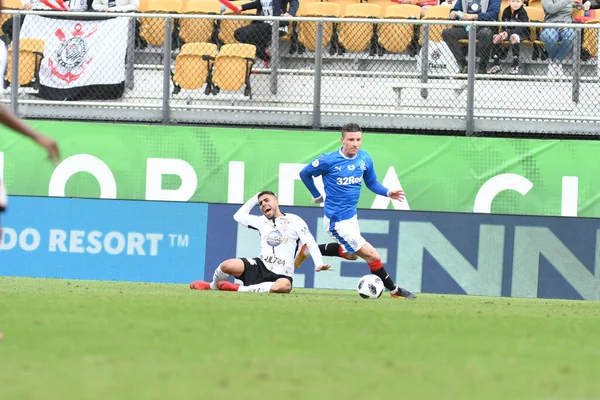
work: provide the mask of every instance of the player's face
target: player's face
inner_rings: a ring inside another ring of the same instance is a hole
[[[349,157],[353,157],[359,152],[362,141],[362,132],[346,132],[341,139],[342,147],[342,152],[345,156]]]
[[[269,194],[265,194],[259,198],[259,206],[264,216],[270,219],[278,217],[280,215],[278,199],[274,196]]]

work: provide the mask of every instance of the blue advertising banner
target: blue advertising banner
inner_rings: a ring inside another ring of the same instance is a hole
[[[388,273],[399,283],[411,291],[433,293],[599,300],[600,296],[600,219],[580,218],[426,212],[379,210],[359,210],[359,222],[363,236],[378,249]],[[213,270],[225,259],[236,257],[253,257],[259,254],[259,238],[257,232],[236,224],[232,217],[239,205],[210,204],[209,208],[206,267],[205,280],[211,280]],[[334,271],[315,273],[310,257],[298,270],[294,278],[294,287],[355,289],[357,278],[370,272],[364,261],[345,261],[338,257],[324,259],[333,265]],[[322,210],[316,208],[294,207],[282,207],[282,211],[297,214],[305,220],[319,244],[332,241],[325,232],[322,222]]]
[[[237,224],[232,217],[239,205],[86,199],[18,197],[13,196],[8,211],[3,217],[4,234],[0,244],[0,275],[37,277],[176,283],[188,283],[197,279],[211,280],[214,269],[225,259],[237,257],[253,257],[258,255],[260,239],[257,232]],[[397,282],[414,292],[502,296],[600,300],[600,219],[378,210],[360,210],[359,221],[363,236],[378,249],[386,269]],[[293,286],[311,288],[355,289],[357,278],[370,272],[363,261],[349,261],[329,256],[326,260],[335,270],[316,273],[310,257],[296,272]],[[282,207],[283,211],[297,214],[305,220],[319,244],[331,241],[322,225],[322,209],[305,207]]]
[[[0,242],[0,276],[10,276],[175,283],[188,283],[203,276],[206,245],[207,204],[90,199],[11,196],[8,210],[3,216],[3,236]]]

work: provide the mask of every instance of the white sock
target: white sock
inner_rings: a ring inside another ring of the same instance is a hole
[[[276,283],[274,282],[264,282],[262,283],[253,285],[245,286],[240,286],[238,290],[240,292],[250,292],[265,293],[269,293],[271,288]]]
[[[215,271],[213,276],[213,280],[210,285],[211,290],[218,290],[218,285],[217,287],[218,282],[226,280],[231,276],[225,273],[221,270],[221,266],[219,264],[219,266]]]

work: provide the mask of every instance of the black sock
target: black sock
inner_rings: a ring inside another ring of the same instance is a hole
[[[385,268],[382,267],[376,271],[372,271],[371,273],[381,278],[383,282],[385,287],[390,291],[394,291],[395,290],[397,286],[396,285],[385,269]]]
[[[339,252],[340,246],[338,243],[332,242],[334,243],[320,244],[319,247],[320,251],[322,255],[327,256],[332,256],[339,257]]]

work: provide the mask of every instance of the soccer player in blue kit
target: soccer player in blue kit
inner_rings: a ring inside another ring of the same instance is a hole
[[[324,201],[324,223],[326,231],[337,242],[319,245],[322,255],[329,256],[337,256],[350,260],[356,260],[359,256],[368,263],[372,274],[379,276],[392,296],[396,298],[416,298],[416,295],[401,287],[396,285],[383,266],[380,256],[375,248],[361,236],[357,216],[357,206],[363,181],[370,190],[379,195],[402,201],[406,197],[401,189],[392,190],[385,188],[377,179],[372,160],[367,152],[360,149],[362,141],[362,130],[358,124],[347,124],[342,129],[341,148],[333,152],[322,155],[303,168],[300,174],[301,179],[312,195],[313,201],[318,204]],[[313,177],[322,176],[325,193],[325,200],[314,184]],[[309,256],[304,246],[295,260],[295,266],[298,267]]]

